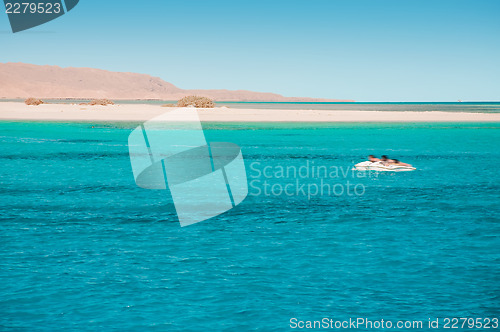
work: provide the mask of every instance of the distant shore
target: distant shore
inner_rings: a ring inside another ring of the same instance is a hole
[[[500,122],[500,113],[477,113],[432,111],[428,112],[400,111],[367,111],[345,110],[316,110],[250,109],[218,107],[211,109],[198,109],[200,120],[208,122]],[[29,106],[19,102],[0,102],[0,120],[43,121],[61,121],[76,122],[99,121],[108,122],[131,121],[145,121],[170,110],[172,108],[149,104],[123,104],[104,106],[93,106],[74,104],[44,104],[37,106]]]

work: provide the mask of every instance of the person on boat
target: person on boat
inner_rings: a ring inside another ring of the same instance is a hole
[[[393,161],[386,156],[387,155],[382,155],[380,160],[383,164],[387,166],[388,165]]]
[[[382,163],[383,163],[386,165],[392,165],[403,166],[412,167],[412,165],[407,163],[400,162],[399,160],[395,159],[390,159],[385,155],[384,154],[381,158]]]
[[[381,158],[381,162],[385,164],[384,165],[388,166],[391,165],[396,165],[396,164],[400,166],[405,166],[410,164],[401,163],[399,160],[395,159],[391,159],[389,158],[385,155],[384,154]]]
[[[369,155],[368,158],[369,161],[372,162],[377,162],[382,161],[378,158],[377,158],[373,155]]]
[[[400,161],[396,159],[392,160],[395,162],[391,163],[398,166],[403,166],[412,167],[412,165],[407,163],[400,162]]]

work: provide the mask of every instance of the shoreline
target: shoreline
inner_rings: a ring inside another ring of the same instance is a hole
[[[219,107],[211,109],[197,109],[201,122],[215,122],[248,123],[257,122],[304,123],[339,123],[344,122],[361,123],[380,122],[384,123],[399,122],[500,122],[500,113],[479,113],[432,111],[374,111],[352,110],[298,110],[268,109],[247,109]],[[0,121],[44,121],[67,122],[142,122],[167,112],[173,108],[147,104],[122,104],[103,106],[95,106],[72,104],[44,104],[37,106],[29,106],[19,102],[0,102]]]
[[[456,101],[362,101],[350,100],[328,101],[321,101],[317,102],[313,101],[271,101],[249,100],[220,100],[216,99],[214,103],[230,103],[267,104],[459,104],[495,104],[500,103],[500,100],[478,100]],[[57,104],[70,104],[82,101],[89,101],[97,99],[109,99],[116,102],[118,104],[123,104],[145,102],[146,104],[149,102],[162,102],[166,103],[171,102],[175,103],[179,99],[169,99],[147,98],[134,99],[126,98],[109,98],[105,97],[101,98],[91,97],[82,98],[78,97],[70,97],[66,98],[56,97],[40,97],[34,94],[34,97],[46,101],[50,104],[51,101],[57,101]],[[0,102],[23,102],[28,98],[33,97],[33,96],[28,96],[26,97],[0,97]]]

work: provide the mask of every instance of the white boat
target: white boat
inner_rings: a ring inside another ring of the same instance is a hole
[[[393,172],[410,171],[416,170],[416,168],[409,166],[405,166],[393,164],[386,165],[381,162],[377,162],[365,161],[359,163],[354,166],[354,170],[367,171],[389,171]]]

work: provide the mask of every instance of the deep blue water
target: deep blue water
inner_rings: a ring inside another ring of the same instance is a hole
[[[291,317],[303,320],[366,318],[377,320],[423,320],[448,317],[498,317],[500,301],[500,221],[499,124],[251,124],[205,124],[208,141],[228,141],[241,145],[249,180],[269,180],[272,185],[294,184],[295,178],[257,177],[257,169],[275,171],[282,167],[312,165],[348,169],[371,153],[397,158],[418,167],[415,172],[385,173],[366,178],[350,171],[346,178],[324,178],[329,184],[350,182],[364,187],[363,195],[256,195],[263,182],[255,182],[248,197],[234,209],[212,219],[181,229],[171,201],[164,191],[142,190],[135,185],[128,157],[127,138],[135,124],[85,124],[17,123],[1,122],[0,135],[0,330],[125,330],[206,331],[289,330]],[[320,177],[311,176],[300,180],[307,184],[319,184]]]

